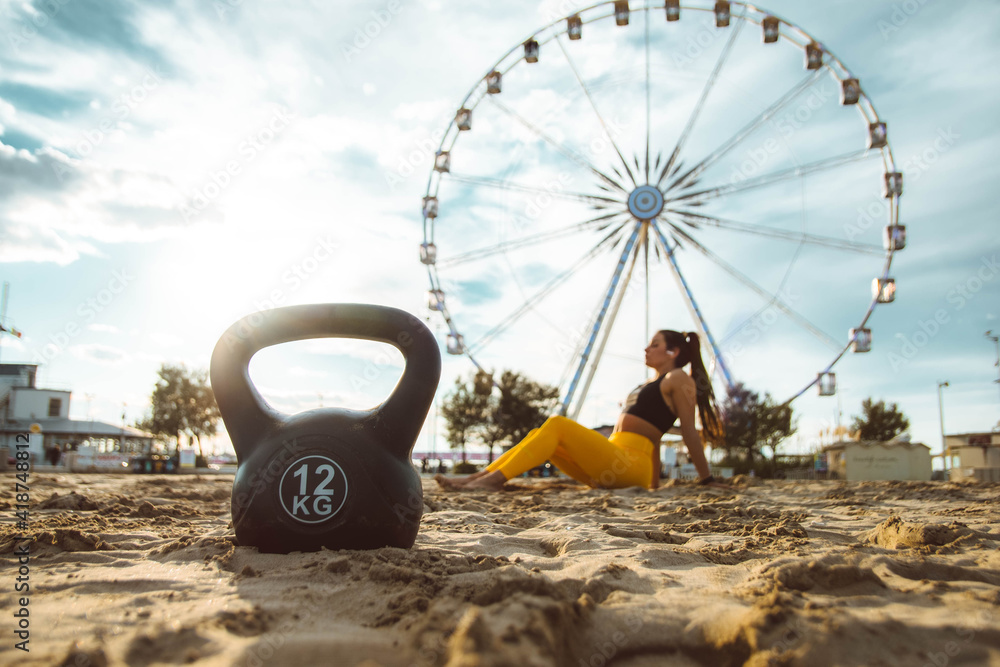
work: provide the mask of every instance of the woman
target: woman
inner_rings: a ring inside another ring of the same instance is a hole
[[[682,438],[703,485],[719,485],[710,474],[701,439],[695,424],[695,407],[699,411],[705,435],[710,442],[721,443],[723,434],[710,381],[701,358],[698,334],[663,330],[656,333],[645,350],[645,364],[657,372],[656,379],[635,389],[629,396],[612,434],[608,438],[565,417],[554,416],[482,471],[460,480],[436,476],[437,481],[445,488],[500,489],[506,481],[548,461],[573,478],[593,487],[620,488],[631,486],[658,487],[660,470],[659,441],[679,418]],[[682,369],[689,364],[691,368],[690,375]]]

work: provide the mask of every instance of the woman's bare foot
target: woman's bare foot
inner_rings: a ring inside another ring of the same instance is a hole
[[[731,486],[722,481],[715,478],[710,475],[709,476],[698,481],[698,485],[713,488],[718,488],[728,490],[734,490]]]
[[[500,490],[508,480],[499,470],[476,476],[475,478],[470,477],[462,486],[463,489],[496,490]]]
[[[499,490],[507,481],[501,472],[493,472],[481,471],[464,478],[450,478],[439,474],[434,477],[435,481],[445,490],[465,490],[469,489],[486,490]]]
[[[440,487],[446,490],[457,490],[463,488],[468,479],[449,478],[442,474],[435,474],[434,479]]]
[[[485,469],[460,478],[452,477],[450,478],[440,474],[435,475],[434,479],[443,487],[450,488],[464,487],[464,486],[491,473]]]

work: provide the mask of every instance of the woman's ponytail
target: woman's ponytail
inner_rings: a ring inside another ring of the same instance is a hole
[[[723,444],[725,436],[724,428],[719,417],[719,412],[711,381],[702,361],[699,335],[694,332],[678,332],[670,330],[663,330],[659,332],[663,336],[668,348],[676,348],[680,351],[674,363],[679,369],[691,363],[691,376],[696,386],[696,401],[702,425],[702,430],[705,440],[716,446]]]
[[[699,336],[694,332],[688,332],[685,337],[688,347],[688,354],[691,365],[691,374],[696,386],[697,404],[705,440],[713,445],[718,446],[723,444],[725,436],[724,428],[719,417],[719,412],[712,385],[711,380],[702,361]]]

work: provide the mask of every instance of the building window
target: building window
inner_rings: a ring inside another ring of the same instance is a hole
[[[59,417],[60,415],[62,402],[60,398],[50,398],[48,408],[48,417]]]

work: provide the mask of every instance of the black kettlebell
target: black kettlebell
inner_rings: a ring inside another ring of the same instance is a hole
[[[409,458],[437,387],[442,365],[435,337],[419,319],[396,308],[358,304],[314,304],[279,308],[250,315],[231,325],[215,347],[211,362],[211,383],[224,422],[239,460],[232,495],[232,518],[238,542],[271,553],[333,549],[368,549],[389,546],[410,548],[416,539],[423,508],[422,483]],[[282,343],[320,337],[356,338],[390,343],[403,353],[406,368],[393,392],[382,404],[370,410],[316,409],[293,415],[283,415],[267,404],[250,381],[248,367],[251,357],[262,348]]]

